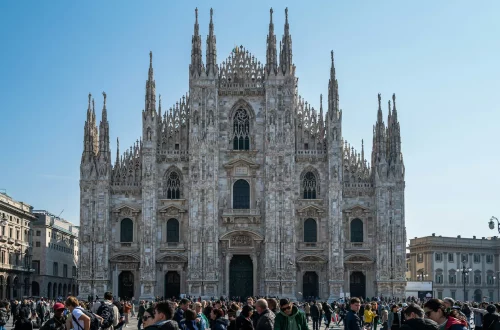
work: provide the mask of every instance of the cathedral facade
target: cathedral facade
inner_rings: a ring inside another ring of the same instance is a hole
[[[365,158],[364,145],[358,153],[343,138],[338,89],[332,52],[326,111],[321,97],[318,111],[298,95],[298,80],[292,60],[292,46],[287,9],[283,36],[278,48],[271,11],[265,65],[261,63],[242,46],[235,48],[225,62],[218,64],[212,10],[204,58],[196,9],[189,75],[189,92],[168,110],[162,109],[161,96],[156,95],[151,52],[142,122],[142,137],[121,155],[117,144],[115,161],[111,155],[105,93],[101,122],[97,125],[94,102],[90,95],[84,131],[84,147],[81,163],[81,211],[79,292],[81,297],[111,291],[118,297],[150,298],[156,296],[172,297],[181,294],[206,297],[217,296],[242,297],[252,295],[289,297],[295,299],[314,297],[330,300],[345,296],[405,296],[405,246],[404,167],[401,149],[400,131],[394,94],[389,104],[387,126],[383,119],[380,94],[378,104],[370,165]]]

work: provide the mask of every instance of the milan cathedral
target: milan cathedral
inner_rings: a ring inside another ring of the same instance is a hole
[[[331,300],[346,296],[405,296],[405,245],[404,168],[395,94],[388,103],[387,126],[384,121],[380,93],[373,134],[371,163],[367,163],[363,144],[359,153],[343,138],[338,88],[332,51],[326,111],[320,94],[318,111],[298,95],[298,80],[292,58],[292,44],[287,9],[282,39],[278,48],[271,8],[265,65],[260,63],[244,46],[234,48],[226,62],[218,63],[212,9],[204,59],[196,9],[189,73],[189,92],[167,110],[162,109],[161,96],[156,94],[151,53],[142,114],[142,137],[122,154],[117,141],[116,160],[111,155],[105,92],[101,122],[97,125],[94,101],[90,94],[84,132],[84,147],[81,161],[80,200],[81,248],[79,287],[80,296],[100,295],[109,290],[121,298],[171,297],[181,295],[242,297],[253,295],[288,297],[294,299],[313,297]]]

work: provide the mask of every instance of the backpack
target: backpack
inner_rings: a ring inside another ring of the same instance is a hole
[[[90,330],[99,330],[100,328],[99,320],[98,319],[94,313],[87,311],[81,308],[79,308],[82,312],[84,314],[90,318]],[[74,322],[78,328],[81,328],[81,330],[84,330],[80,325],[78,321],[73,314],[71,312],[72,318]]]
[[[101,326],[104,329],[106,329],[112,326],[113,326],[114,320],[115,315],[114,317],[113,305],[102,302],[97,311],[97,315],[98,315],[103,318],[103,320]]]

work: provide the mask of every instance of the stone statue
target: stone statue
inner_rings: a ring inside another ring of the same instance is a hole
[[[256,209],[260,209],[261,199],[259,198],[257,198],[256,203]]]

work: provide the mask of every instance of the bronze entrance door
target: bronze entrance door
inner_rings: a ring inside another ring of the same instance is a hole
[[[319,295],[318,276],[316,272],[312,271],[309,271],[304,273],[303,278],[303,297],[306,299],[310,299],[315,300]]]
[[[131,271],[122,271],[119,276],[118,282],[119,284],[118,290],[118,294],[119,298],[123,300],[127,300],[132,299],[133,296],[134,298],[134,277]]]
[[[352,297],[365,298],[366,294],[366,280],[365,275],[361,272],[352,272],[350,276],[350,297]]]
[[[250,296],[253,296],[253,263],[249,255],[236,255],[232,257],[230,264],[229,287],[229,297],[238,297],[243,300]]]
[[[165,275],[165,299],[169,299],[173,298],[177,299],[180,295],[180,276],[178,272],[174,271],[168,271]]]

